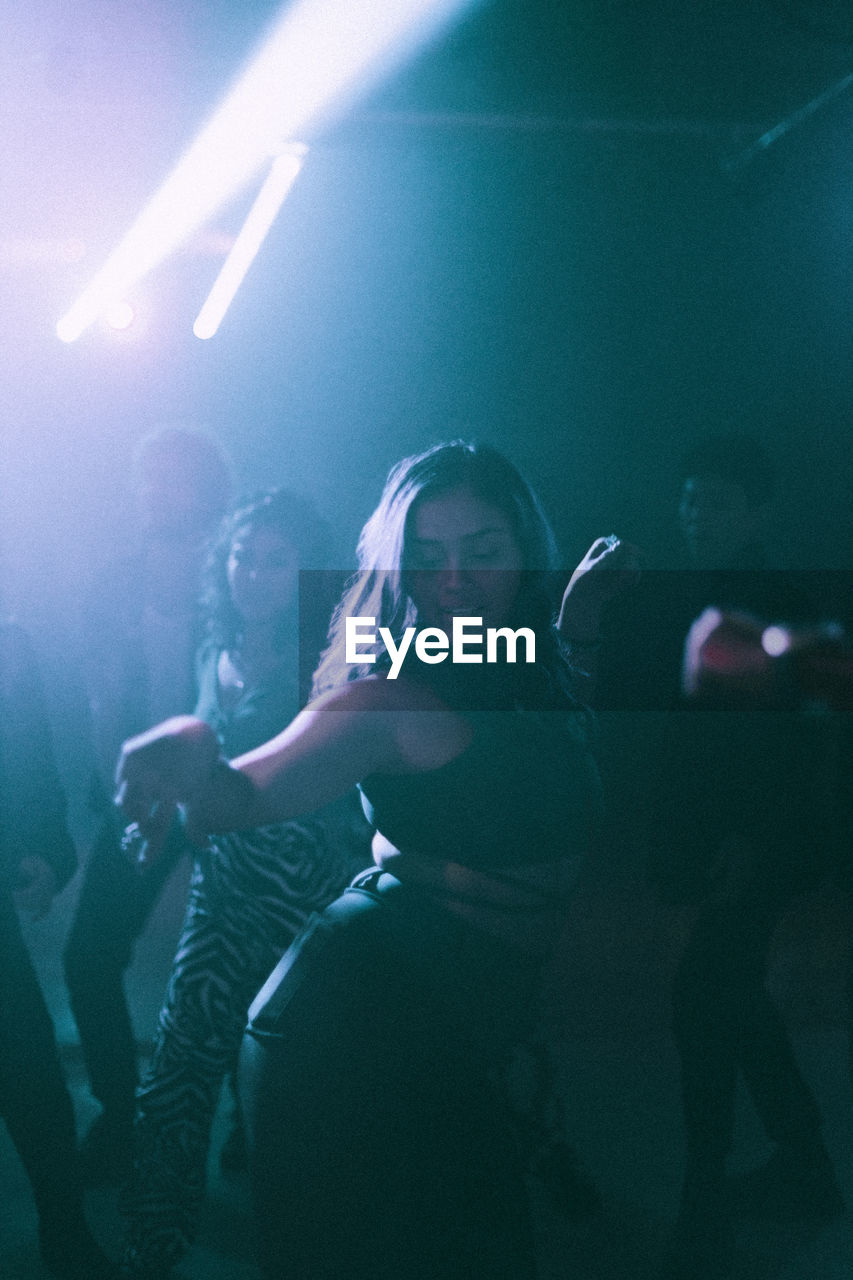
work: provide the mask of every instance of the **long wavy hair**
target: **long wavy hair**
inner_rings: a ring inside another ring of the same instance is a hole
[[[224,521],[209,554],[204,575],[201,602],[205,641],[222,649],[232,649],[240,640],[243,620],[232,599],[228,581],[227,567],[232,545],[238,535],[264,528],[272,529],[294,548],[300,569],[324,569],[329,563],[331,539],[329,527],[308,499],[290,490],[279,488],[256,493],[241,503]],[[283,652],[288,642],[294,639],[297,605],[295,601],[281,616],[276,634],[277,647]]]
[[[381,656],[375,664],[346,664],[345,659],[345,624],[348,616],[372,616],[399,641],[406,627],[417,624],[417,610],[407,588],[408,549],[416,504],[460,487],[468,487],[475,496],[500,510],[509,523],[522,554],[523,580],[510,623],[516,618],[537,633],[537,666],[548,668],[553,676],[565,663],[553,630],[554,603],[552,589],[557,547],[553,533],[535,493],[514,465],[492,446],[453,440],[401,460],[390,471],[379,504],[362,529],[357,550],[358,570],[349,583],[333,615],[329,630],[329,641],[313,678],[312,697],[381,668]]]

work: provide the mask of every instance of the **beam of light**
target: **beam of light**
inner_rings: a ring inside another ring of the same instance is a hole
[[[239,234],[232,247],[193,326],[193,333],[200,339],[208,339],[214,336],[301,168],[306,148],[293,147],[276,158]]]
[[[747,147],[731,158],[723,162],[722,168],[726,173],[734,174],[746,168],[754,159],[794,129],[798,127],[813,115],[853,87],[853,73],[849,73],[834,82],[807,103],[766,131]]]
[[[230,93],[89,285],[56,326],[58,337],[72,343],[115,301],[128,293],[140,278],[155,267],[244,186],[281,147],[282,140],[303,137],[338,116],[356,95],[363,93],[476,0],[294,0],[278,18],[268,38]]]

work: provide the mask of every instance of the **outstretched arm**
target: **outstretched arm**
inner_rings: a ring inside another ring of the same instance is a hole
[[[156,856],[178,803],[185,807],[189,837],[198,838],[212,831],[246,829],[307,814],[346,793],[360,780],[373,772],[406,772],[439,766],[466,745],[468,730],[456,715],[427,701],[423,706],[413,706],[401,683],[367,678],[341,687],[311,704],[276,738],[229,764],[220,754],[214,732],[202,721],[189,717],[174,718],[125,743],[118,764],[116,801],[149,845],[149,856]]]

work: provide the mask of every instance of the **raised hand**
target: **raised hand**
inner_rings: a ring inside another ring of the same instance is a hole
[[[620,539],[615,534],[596,539],[575,569],[565,590],[557,625],[561,634],[568,639],[582,644],[596,641],[598,636],[601,612],[606,603],[639,579],[641,564],[641,553],[637,547]]]

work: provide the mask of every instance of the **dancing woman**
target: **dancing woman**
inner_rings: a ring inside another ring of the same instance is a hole
[[[292,1275],[321,1280],[457,1280],[479,1274],[494,1280],[527,1280],[535,1271],[526,1195],[503,1106],[492,1096],[492,1065],[529,1029],[541,967],[563,924],[567,881],[597,822],[600,787],[588,745],[588,716],[573,698],[548,589],[554,542],[538,502],[514,466],[492,449],[452,441],[395,466],[358,546],[361,572],[339,605],[310,704],[279,737],[229,765],[204,722],[181,717],[124,744],[116,798],[156,852],[176,803],[183,805],[192,838],[288,819],[328,802],[359,783],[376,829],[373,866],[302,932],[252,1004],[241,1067],[263,1274],[270,1280]],[[457,663],[436,660],[424,643],[392,679],[392,657],[408,626],[449,633],[457,616],[480,618],[484,628],[528,628],[535,636],[535,662]],[[347,661],[347,620],[357,616],[387,629],[388,645],[373,661]],[[575,595],[616,550],[606,543],[588,556],[573,578]]]

